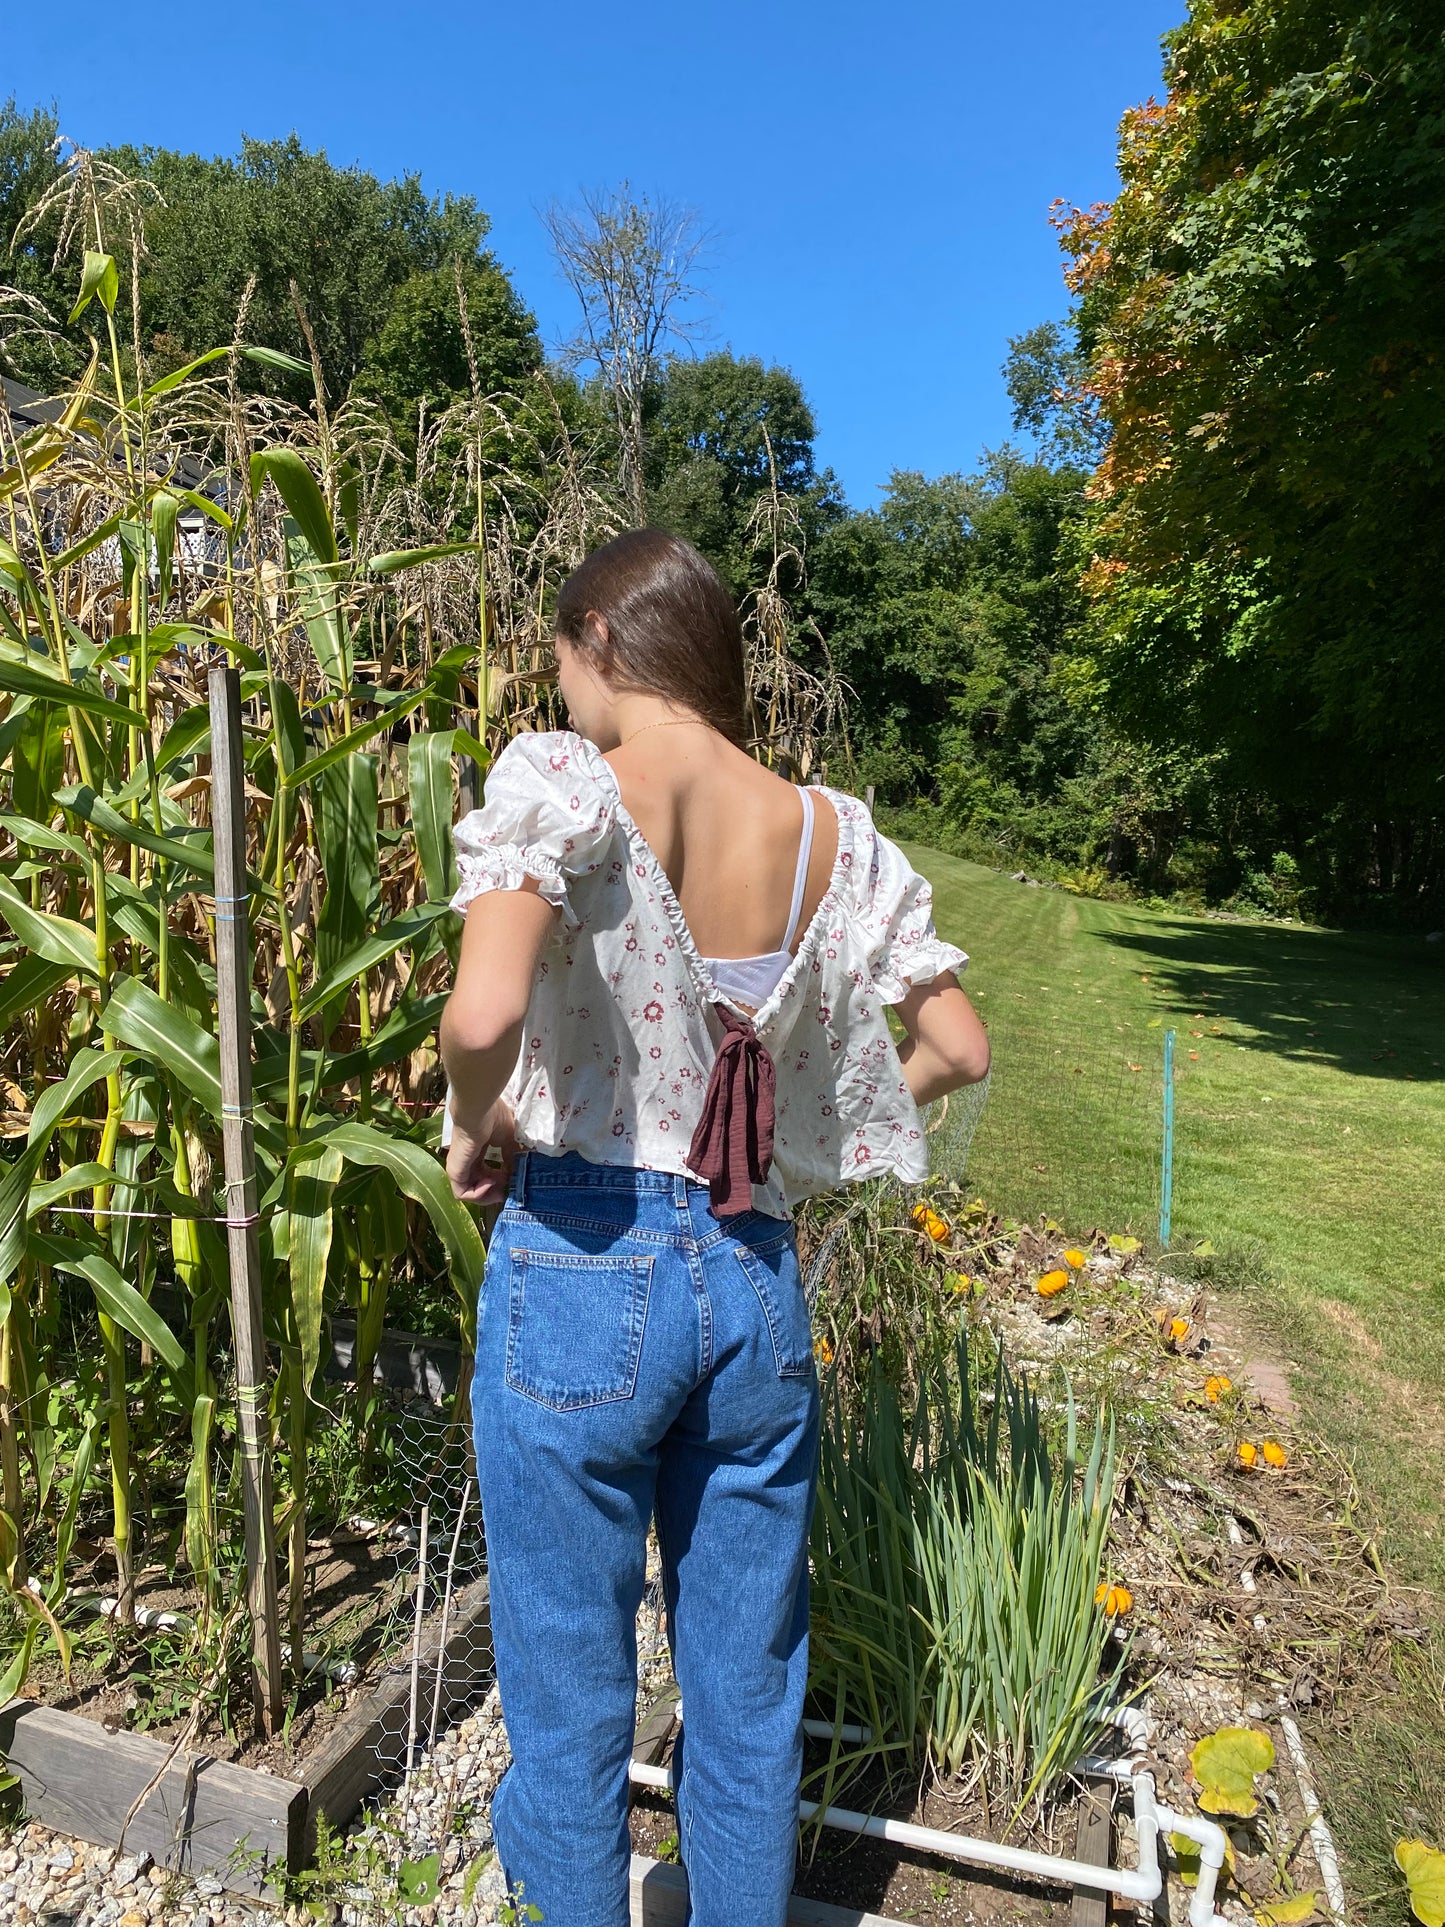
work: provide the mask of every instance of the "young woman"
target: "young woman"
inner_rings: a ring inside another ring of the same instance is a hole
[[[492,1803],[502,1871],[551,1927],[624,1927],[629,1917],[628,1775],[636,1688],[635,1624],[654,1519],[685,1732],[676,1763],[680,1846],[696,1927],[782,1927],[794,1868],[807,1652],[807,1545],[815,1478],[818,1408],[811,1335],[788,1208],[815,1191],[885,1172],[916,1181],[927,1173],[919,1105],[986,1072],[988,1042],[954,975],[966,956],[934,934],[929,888],[850,796],[790,785],[747,755],[743,645],[732,599],[708,563],[681,539],[642,529],[599,548],[563,586],[556,618],[559,685],[575,731],[517,737],[490,770],[484,806],[456,828],[464,943],[441,1034],[453,1122],[447,1169],[458,1198],[506,1204],[493,1232],[482,1296],[473,1405],[498,1681],[514,1760]],[[907,1041],[894,1048],[886,1008],[896,1007]]]

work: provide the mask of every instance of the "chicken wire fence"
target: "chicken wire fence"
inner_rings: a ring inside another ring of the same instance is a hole
[[[483,1701],[492,1682],[492,1651],[486,1601],[486,1554],[477,1490],[464,1352],[456,1340],[385,1331],[374,1355],[365,1462],[351,1467],[352,1510],[308,1561],[308,1669],[324,1669],[328,1692],[338,1692],[364,1716],[353,1730],[358,1761],[343,1777],[369,1808],[409,1778],[453,1725]],[[354,1326],[334,1319],[325,1374],[338,1413],[354,1410]],[[323,1461],[330,1446],[350,1456],[357,1451],[355,1424],[319,1425],[313,1454]],[[354,1795],[343,1811],[326,1816],[350,1829]],[[333,1400],[323,1393],[317,1411],[332,1409]]]
[[[1079,1234],[1092,1226],[1167,1241],[1188,1165],[1181,1168],[1176,1125],[1184,1063],[1173,1047],[1175,1035],[1159,1024],[1071,1025],[1052,1016],[990,1011],[992,1068],[984,1083],[957,1091],[930,1108],[928,1122],[931,1172],[967,1187],[995,1209],[1023,1221],[1049,1215]]]

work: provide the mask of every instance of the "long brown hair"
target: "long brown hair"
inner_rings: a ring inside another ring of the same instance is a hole
[[[556,633],[591,656],[599,672],[615,687],[655,694],[689,708],[733,742],[745,747],[749,739],[743,641],[738,613],[728,590],[712,565],[687,541],[657,528],[628,531],[593,552],[567,579],[559,592],[555,621]],[[601,617],[608,627],[605,646],[588,618],[589,612]]]

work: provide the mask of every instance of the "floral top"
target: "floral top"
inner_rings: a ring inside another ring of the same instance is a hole
[[[562,913],[539,967],[518,1064],[507,1087],[521,1145],[547,1155],[575,1151],[592,1161],[688,1173],[686,1158],[724,1027],[711,1005],[732,1002],[714,985],[661,865],[623,804],[613,771],[596,746],[571,731],[515,737],[488,772],[484,805],[454,829],[460,884],[451,906],[459,912],[487,889],[519,889],[528,876]],[[886,1172],[913,1183],[928,1175],[922,1120],[907,1088],[884,1013],[913,987],[966,964],[966,953],[936,936],[929,888],[855,798],[827,789],[838,820],[838,849],[829,884],[788,969],[751,1021],[776,1065],[775,1159],[767,1183],[753,1186],[754,1208],[784,1218],[796,1201],[839,1184]]]

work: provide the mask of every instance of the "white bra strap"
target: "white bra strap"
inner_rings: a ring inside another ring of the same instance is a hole
[[[786,952],[791,949],[800,913],[810,857],[814,823],[814,807],[812,795],[806,786],[800,786],[799,791],[803,809],[803,825],[788,924],[779,951]]]

